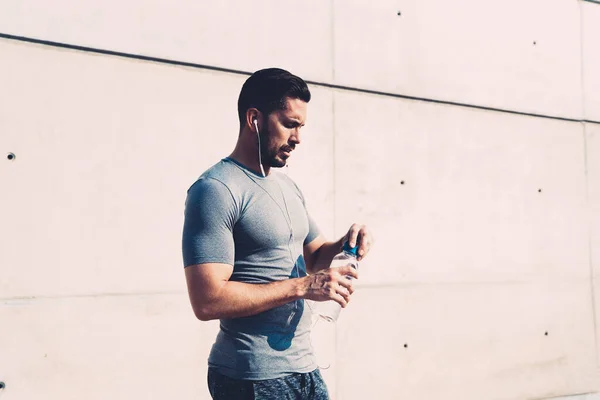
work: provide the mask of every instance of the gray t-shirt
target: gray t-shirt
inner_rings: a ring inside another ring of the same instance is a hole
[[[272,171],[266,178],[254,173],[233,159],[225,158],[205,172],[189,189],[186,202],[182,245],[184,266],[206,263],[226,263],[234,267],[230,280],[254,284],[306,276],[306,268],[303,256],[303,247],[319,235],[318,228],[306,211],[303,195],[293,181],[284,174]],[[208,360],[210,367],[231,378],[257,380],[278,378],[291,373],[306,373],[317,368],[310,340],[311,315],[301,299],[249,317],[220,320],[220,329]]]

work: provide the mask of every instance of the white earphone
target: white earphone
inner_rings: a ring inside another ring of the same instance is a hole
[[[254,125],[256,129],[256,132],[258,140],[258,157],[259,164],[263,177],[267,177],[266,176],[262,163],[261,150],[260,136],[258,127],[257,118],[255,117],[254,116],[253,121]]]

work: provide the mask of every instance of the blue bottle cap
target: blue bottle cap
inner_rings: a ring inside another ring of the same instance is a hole
[[[356,247],[352,248],[350,246],[348,241],[346,241],[343,246],[343,248],[342,250],[357,256],[358,248],[358,244]]]

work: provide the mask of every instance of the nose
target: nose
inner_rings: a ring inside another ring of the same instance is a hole
[[[295,145],[297,145],[301,143],[300,132],[299,128],[298,130],[297,128],[292,135],[290,137],[289,141]]]

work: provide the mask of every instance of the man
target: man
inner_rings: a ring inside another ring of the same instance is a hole
[[[354,224],[343,238],[334,242],[326,241],[306,211],[303,195],[293,181],[285,175],[271,170],[286,165],[287,160],[300,142],[300,132],[306,121],[307,107],[311,94],[304,80],[283,70],[273,68],[255,72],[243,85],[238,102],[240,129],[238,140],[233,153],[206,171],[188,190],[183,235],[183,256],[190,301],[196,317],[203,321],[220,319],[220,329],[209,357],[208,386],[213,399],[328,399],[327,389],[319,372],[310,343],[311,314],[303,299],[318,301],[334,300],[345,308],[353,292],[352,283],[346,276],[357,278],[357,271],[350,266],[329,269],[329,263],[347,239],[353,248],[359,243],[359,260],[368,254],[372,239],[366,227]]]

